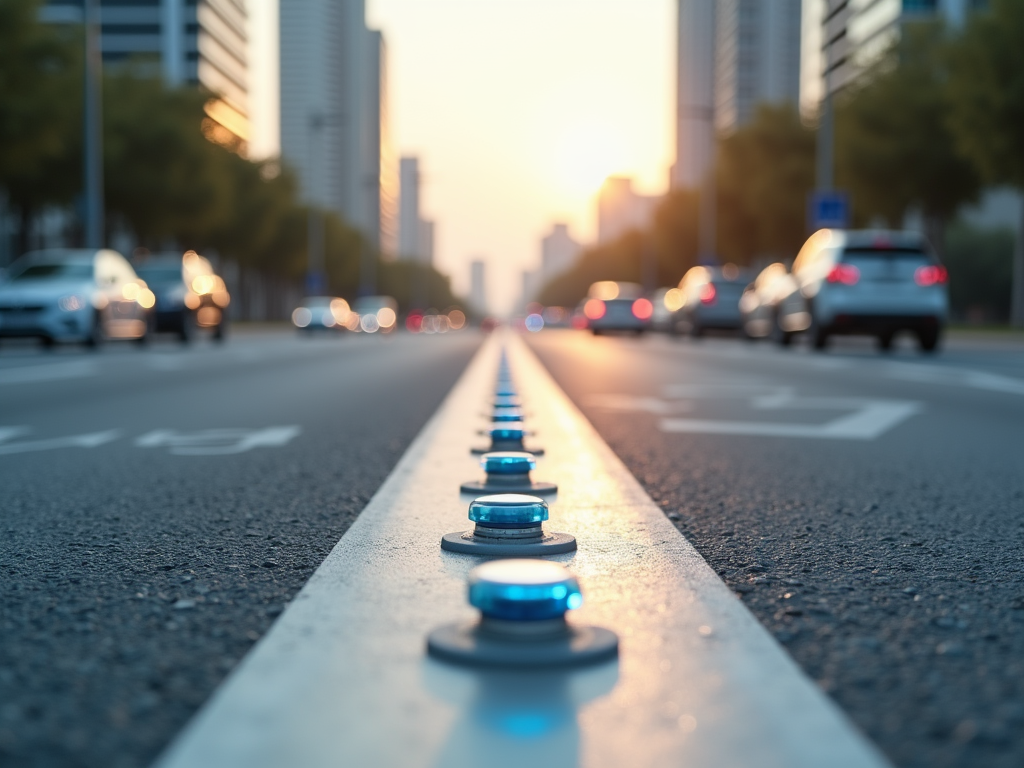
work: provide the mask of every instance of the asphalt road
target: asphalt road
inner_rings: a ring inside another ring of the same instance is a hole
[[[800,664],[898,766],[1020,767],[1024,758],[1024,349],[951,344],[944,354],[927,358],[906,349],[884,357],[869,345],[847,344],[823,354],[727,339],[674,340],[664,336],[598,338],[574,331],[545,331],[528,339],[542,361],[672,520]]]
[[[222,348],[203,342],[188,350],[164,341],[145,350],[114,344],[96,354],[67,348],[48,354],[28,345],[5,345],[0,352],[0,764],[6,768],[28,766],[110,768],[147,765],[261,635],[333,547],[458,378],[480,341],[478,333],[299,339],[292,334],[235,337]]]

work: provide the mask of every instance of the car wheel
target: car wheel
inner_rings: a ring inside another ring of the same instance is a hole
[[[222,342],[226,340],[227,334],[227,325],[226,321],[222,319],[214,329],[213,334],[213,338],[215,341]]]
[[[692,321],[690,328],[690,337],[694,339],[698,339],[704,337],[704,329],[697,321]]]
[[[879,349],[884,352],[888,352],[892,350],[893,342],[895,334],[891,331],[887,331],[880,334],[877,338]]]
[[[102,314],[97,310],[93,317],[93,321],[88,335],[84,341],[84,345],[89,349],[96,350],[101,346],[105,338],[103,327],[103,321]]]
[[[937,351],[939,344],[941,335],[939,329],[930,329],[926,330],[921,330],[917,332],[919,347],[922,352],[931,353]]]
[[[194,313],[186,311],[183,314],[178,334],[179,340],[182,344],[189,344],[195,336],[195,318]]]
[[[591,329],[592,331],[592,335],[594,336],[598,336],[602,334],[602,330],[594,328],[596,329]]]
[[[52,350],[55,345],[55,340],[50,336],[44,336],[40,338],[42,346],[45,350]]]

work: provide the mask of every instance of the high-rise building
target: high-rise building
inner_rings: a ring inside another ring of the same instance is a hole
[[[985,0],[828,0],[804,0],[802,37],[801,106],[805,113],[814,114],[825,92],[834,93],[852,82],[898,39],[902,25],[908,21],[939,16],[954,28],[962,25],[971,9],[985,5]]]
[[[800,81],[801,0],[718,0],[716,9],[715,62],[715,123],[718,130],[727,132],[748,122],[759,104],[798,103]]]
[[[379,222],[376,246],[385,258],[394,258],[398,252],[398,207],[399,183],[397,169],[397,161],[390,135],[390,115],[388,101],[388,77],[386,49],[382,33],[371,30],[369,51],[370,63],[370,92],[369,96],[370,144],[367,151],[368,165],[371,170],[367,175],[367,183],[370,188],[368,203],[371,207],[369,220]],[[377,158],[377,166],[373,167],[373,158]]]
[[[543,238],[541,244],[541,279],[544,283],[571,268],[579,255],[582,248],[581,244],[573,238],[569,232],[567,224],[557,223],[553,225],[551,233]]]
[[[421,207],[421,175],[418,157],[402,157],[399,166],[398,240],[398,258],[432,264],[434,259],[435,222],[423,219]]]
[[[398,245],[398,255],[404,259],[414,259],[418,258],[421,242],[420,183],[419,160],[415,157],[402,157],[399,164]]]
[[[676,132],[676,160],[671,172],[671,186],[691,188],[699,186],[711,162],[714,143],[714,128],[715,0],[678,0]]]
[[[649,222],[660,197],[637,194],[633,188],[631,179],[624,177],[609,177],[602,186],[597,198],[598,212],[598,242],[603,243],[617,238],[631,230],[644,228]]]
[[[305,199],[339,214],[374,244],[384,248],[393,226],[392,219],[394,187],[386,121],[387,117],[383,38],[379,33],[366,29],[364,0],[280,0],[280,63],[281,141],[282,157],[297,173]]]
[[[484,261],[478,259],[471,262],[470,267],[470,291],[469,302],[472,308],[477,312],[481,314],[486,314],[488,310],[488,306],[485,277],[486,273],[486,265]]]
[[[249,88],[247,18],[244,0],[99,0],[100,46],[104,66],[127,64],[160,72],[168,83],[175,85],[186,83],[202,86],[214,95],[205,106],[207,118],[203,125],[205,134],[211,139],[245,152],[250,135],[248,93]],[[54,23],[81,23],[83,18],[83,0],[49,0],[40,10],[41,20]]]

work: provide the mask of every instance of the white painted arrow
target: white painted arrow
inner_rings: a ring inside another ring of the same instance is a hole
[[[0,446],[0,455],[4,455],[51,450],[65,448],[94,448],[116,440],[120,434],[119,430],[109,430],[107,431],[16,443],[2,442]],[[0,441],[4,441],[13,435],[5,435],[0,431]],[[16,434],[25,430],[18,430]]]
[[[190,433],[179,433],[173,430],[155,430],[139,437],[135,442],[136,446],[146,448],[167,447],[171,454],[197,456],[226,455],[242,453],[258,447],[283,447],[301,432],[300,426],[288,426],[259,429],[213,429]]]

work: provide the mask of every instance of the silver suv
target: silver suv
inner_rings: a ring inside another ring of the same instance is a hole
[[[947,272],[934,255],[923,236],[914,232],[874,230],[820,230],[808,239],[793,264],[794,290],[779,303],[777,339],[787,345],[795,333],[808,332],[813,348],[824,349],[831,335],[848,334],[875,335],[882,350],[890,350],[895,333],[906,330],[915,333],[922,351],[934,351],[938,346],[948,315]]]

